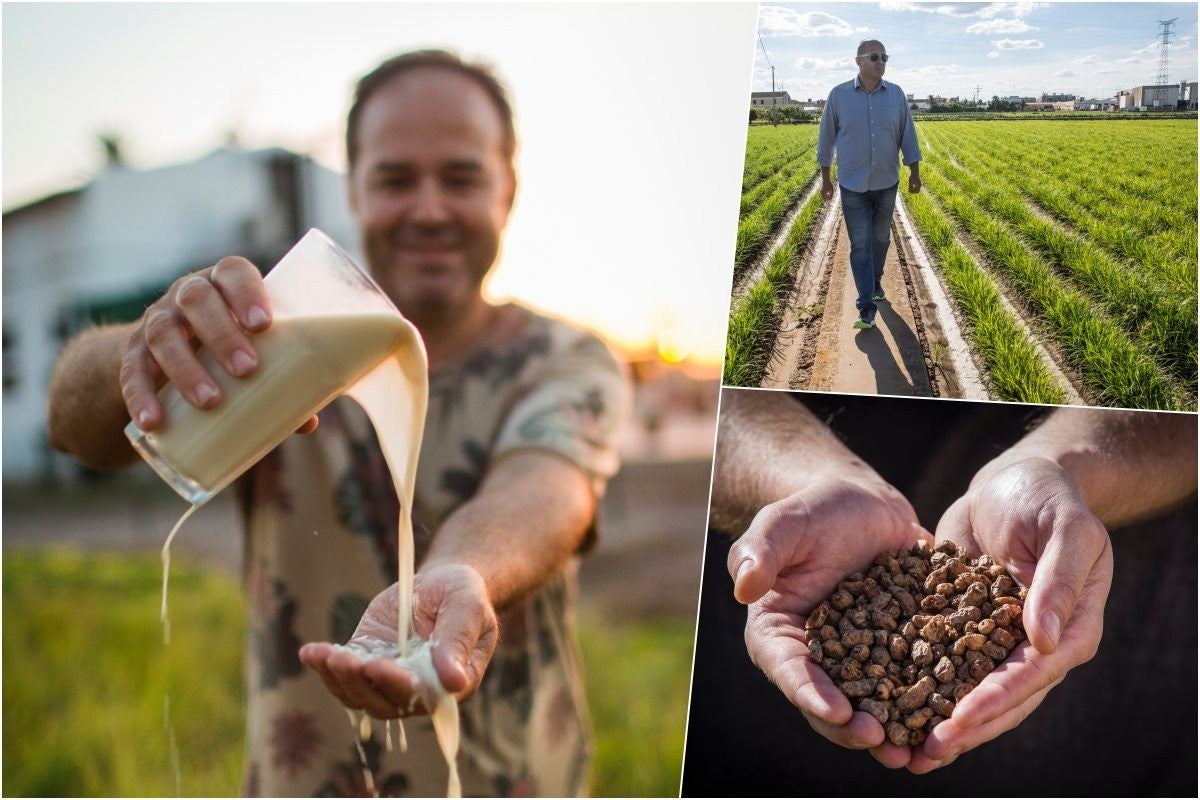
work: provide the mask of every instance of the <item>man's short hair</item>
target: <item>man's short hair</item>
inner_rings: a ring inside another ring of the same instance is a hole
[[[859,44],[856,52],[856,56],[860,56],[863,55],[864,51],[868,46],[873,44],[878,45],[886,51],[886,48],[881,41],[873,39],[863,39]]]
[[[357,135],[362,112],[370,98],[382,87],[401,74],[425,68],[437,68],[452,71],[473,81],[488,95],[500,117],[502,125],[502,151],[511,169],[516,149],[516,139],[512,108],[505,89],[489,68],[483,64],[466,62],[456,55],[445,50],[429,49],[400,54],[384,61],[358,81],[352,105],[347,115],[346,146],[348,166],[352,169],[357,159],[359,150]]]

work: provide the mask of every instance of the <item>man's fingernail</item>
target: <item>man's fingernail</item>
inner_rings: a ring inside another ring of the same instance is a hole
[[[269,317],[264,309],[261,306],[255,305],[249,308],[247,312],[247,323],[250,328],[258,328],[266,325],[269,321]]]
[[[235,374],[239,375],[243,375],[252,370],[255,365],[255,360],[249,353],[241,349],[234,351],[231,357],[231,361]]]
[[[217,391],[212,385],[206,382],[201,382],[196,387],[196,395],[201,404],[206,405],[217,396]]]
[[[137,413],[137,423],[138,427],[144,429],[146,425],[151,419],[151,415],[148,409],[143,409]]]
[[[1045,632],[1055,646],[1057,646],[1061,630],[1061,622],[1057,614],[1052,611],[1047,611],[1041,617],[1040,622]]]
[[[737,567],[735,572],[734,581],[736,584],[743,574],[750,570],[754,564],[753,558],[749,557],[744,557]]]

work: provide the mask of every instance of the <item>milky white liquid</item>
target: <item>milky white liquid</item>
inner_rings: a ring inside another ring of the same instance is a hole
[[[431,716],[438,743],[449,768],[448,797],[461,797],[461,785],[455,762],[460,740],[457,701],[442,685],[432,664],[432,643],[411,634],[414,569],[414,550],[411,512],[415,489],[416,470],[424,424],[427,396],[427,370],[422,351],[400,349],[347,391],[365,410],[375,430],[401,502],[398,537],[398,605],[396,661],[419,677],[422,683],[435,691],[436,701]],[[366,657],[385,657],[390,654],[367,651]]]
[[[223,399],[216,409],[201,412],[172,392],[163,394],[167,424],[146,439],[174,467],[204,488],[216,493],[264,455],[337,395],[345,393],[361,404],[375,429],[400,502],[398,541],[398,598],[397,647],[385,651],[356,649],[364,658],[391,657],[411,671],[437,696],[431,722],[449,770],[448,797],[462,797],[456,761],[459,744],[459,719],[456,699],[441,685],[432,664],[431,643],[411,634],[414,563],[412,512],[416,472],[428,397],[427,368],[424,350],[413,326],[398,316],[389,314],[351,314],[315,317],[277,318],[267,331],[252,338],[261,365],[250,379],[234,379],[209,358],[205,366],[222,388]],[[164,546],[163,620],[166,633],[167,574],[170,541],[196,505],[179,520]],[[403,750],[404,731],[399,727]]]
[[[230,376],[205,350],[200,360],[221,389],[222,399],[216,408],[204,411],[189,404],[170,386],[159,393],[164,407],[164,424],[145,438],[151,447],[182,476],[214,494],[259,460],[310,417],[394,350],[410,329],[406,321],[392,313],[351,313],[335,315],[280,317],[265,331],[250,338],[259,358],[259,368],[245,380]]]

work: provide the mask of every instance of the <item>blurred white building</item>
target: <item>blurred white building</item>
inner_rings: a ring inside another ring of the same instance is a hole
[[[133,320],[181,274],[212,264],[225,255],[242,255],[266,270],[310,227],[319,227],[357,256],[357,237],[346,207],[343,177],[303,156],[278,148],[250,151],[225,146],[193,162],[144,171],[129,169],[121,163],[115,143],[109,142],[109,161],[100,174],[87,185],[8,210],[3,215],[3,473],[5,480],[50,475],[62,469],[65,457],[52,453],[45,439],[47,384],[63,342],[86,325]]]

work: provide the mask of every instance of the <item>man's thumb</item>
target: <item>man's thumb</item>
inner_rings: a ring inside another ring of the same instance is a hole
[[[1084,594],[1088,579],[1098,560],[1103,557],[1107,536],[1091,535],[1092,526],[1103,531],[1103,525],[1087,511],[1054,520],[1052,533],[1037,563],[1022,615],[1023,625],[1032,645],[1041,653],[1048,655],[1056,652],[1063,631],[1072,617],[1080,600]]]
[[[778,558],[770,541],[760,534],[753,525],[731,548],[727,561],[727,567],[734,582],[734,597],[743,604],[751,603],[762,597],[774,583],[778,574]]]

